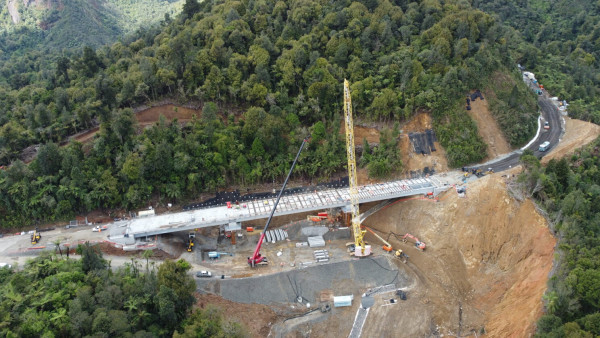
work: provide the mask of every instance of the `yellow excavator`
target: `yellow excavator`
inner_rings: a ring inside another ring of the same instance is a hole
[[[41,240],[41,235],[39,233],[37,228],[36,228],[31,236],[31,244],[35,245],[36,244]]]
[[[188,245],[187,250],[188,252],[192,252],[193,251],[194,243],[195,233],[191,232],[193,233],[189,233],[188,238]]]
[[[345,78],[344,83],[344,106],[343,104],[345,119],[346,147],[347,152],[349,181],[350,208],[352,216],[351,224],[353,229],[354,241],[346,244],[351,254],[358,257],[370,256],[371,252],[371,246],[366,244],[364,240],[365,230],[361,229],[359,210],[359,199],[357,179],[354,140],[352,109],[350,90],[348,81]]]

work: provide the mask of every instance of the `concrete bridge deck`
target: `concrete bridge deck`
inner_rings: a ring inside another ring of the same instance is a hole
[[[111,240],[121,242],[125,244],[133,244],[137,238],[214,226],[223,225],[234,225],[246,221],[268,218],[275,202],[275,198],[264,199],[241,203],[230,208],[226,206],[218,206],[209,208],[137,218],[121,223],[111,228],[110,235]],[[449,184],[442,183],[436,176],[427,178],[409,179],[359,186],[359,203],[364,203],[402,197],[426,194],[431,192],[435,195],[450,188]],[[282,196],[274,216],[279,216],[297,213],[347,206],[350,200],[349,187],[333,189],[320,190],[292,195]]]

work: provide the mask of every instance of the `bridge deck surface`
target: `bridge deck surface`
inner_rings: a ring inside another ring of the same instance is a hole
[[[275,197],[236,204],[234,200],[231,208],[221,206],[133,219],[111,229],[110,240],[132,241],[136,238],[206,227],[235,223],[264,218],[268,217],[275,203]],[[360,186],[358,190],[360,203],[379,201],[394,198],[424,194],[431,192],[436,195],[450,187],[434,177],[426,178],[410,179]],[[274,216],[279,216],[297,213],[347,206],[350,200],[349,187],[335,189],[317,190],[313,192],[282,196]]]

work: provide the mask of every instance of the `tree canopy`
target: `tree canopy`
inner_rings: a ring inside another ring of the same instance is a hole
[[[245,185],[283,178],[302,139],[311,133],[317,138],[303,154],[295,175],[324,181],[345,169],[344,141],[340,134],[343,78],[350,79],[355,119],[382,121],[391,124],[407,122],[417,111],[430,111],[434,119],[434,128],[452,166],[459,166],[483,160],[487,147],[478,134],[476,126],[463,107],[464,95],[475,88],[500,86],[491,81],[498,71],[511,79],[523,97],[528,96],[508,50],[511,32],[492,17],[460,1],[393,2],[381,0],[367,2],[329,1],[246,3],[228,0],[213,2],[185,1],[185,14],[164,23],[161,29],[142,30],[112,45],[97,49],[89,48],[58,54],[35,52],[13,57],[0,68],[0,164],[12,164],[9,170],[0,172],[0,222],[5,226],[68,218],[77,213],[96,209],[137,208],[153,197],[176,202],[233,184]],[[132,108],[167,98],[181,102],[198,102],[203,112],[188,124],[162,120],[138,133]],[[501,124],[513,145],[519,145],[534,134],[535,117],[530,103],[499,106],[507,121]],[[373,175],[381,178],[401,170],[400,153],[394,141],[400,128],[359,162]],[[99,131],[91,144],[61,146],[70,135],[99,125]],[[17,162],[22,150],[40,143],[40,155],[28,167]],[[516,120],[522,128],[512,128]]]

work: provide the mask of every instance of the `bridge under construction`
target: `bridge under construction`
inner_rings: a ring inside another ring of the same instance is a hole
[[[240,230],[242,222],[267,218],[275,204],[275,198],[266,198],[240,203],[233,201],[227,205],[213,207],[195,210],[144,217],[140,217],[121,222],[110,228],[110,240],[124,244],[134,244],[136,239],[151,236],[215,226],[224,226],[225,230]],[[401,197],[430,194],[435,196],[451,187],[435,176],[425,178],[409,179],[359,186],[358,190],[360,203],[364,203],[392,199]],[[318,190],[291,195],[283,196],[274,215],[279,216],[318,210],[325,210],[338,207],[347,207],[350,203],[349,187],[332,189]]]

